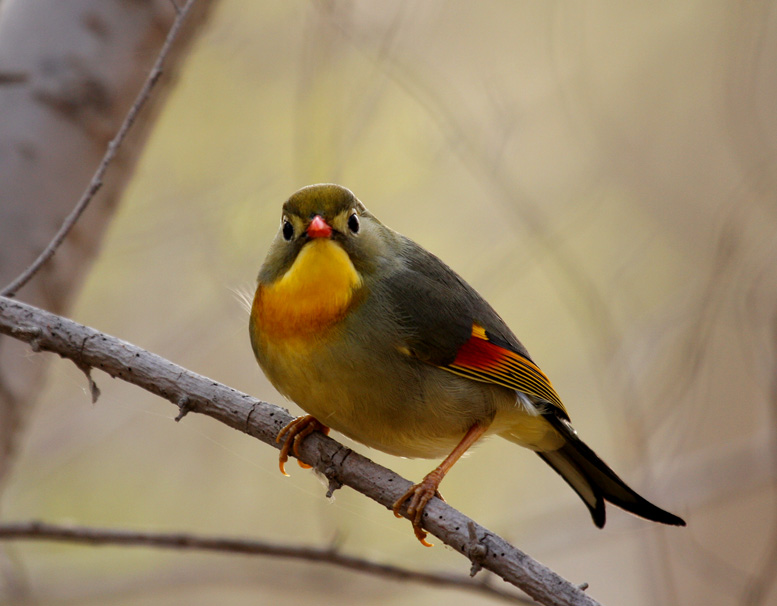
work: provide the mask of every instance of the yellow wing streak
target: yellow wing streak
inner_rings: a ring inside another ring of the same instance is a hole
[[[461,348],[454,362],[449,365],[440,367],[453,373],[473,380],[495,384],[520,391],[528,395],[549,402],[564,411],[564,406],[547,376],[533,363],[519,353],[495,344],[489,340],[484,329],[475,323],[470,339]]]

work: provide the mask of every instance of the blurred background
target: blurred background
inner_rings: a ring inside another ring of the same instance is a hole
[[[454,468],[441,487],[448,502],[575,583],[590,583],[589,594],[606,605],[777,604],[777,530],[775,437],[777,426],[777,18],[771,2],[594,3],[405,1],[249,2],[221,0],[197,41],[120,204],[71,317],[265,400],[301,411],[274,392],[253,359],[247,335],[247,314],[236,293],[253,291],[255,275],[279,223],[281,203],[297,188],[314,182],[338,182],[352,190],[378,218],[444,259],[492,303],[554,382],[580,435],[637,491],[688,521],[686,529],[660,527],[609,507],[607,527],[598,531],[575,493],[535,455],[498,439],[487,441]],[[443,546],[420,548],[407,523],[347,488],[330,501],[315,475],[289,464],[290,479],[277,473],[277,452],[210,419],[191,415],[176,425],[176,408],[141,390],[95,372],[103,396],[92,406],[84,377],[72,364],[56,359],[24,435],[3,496],[3,517],[144,530],[183,531],[313,545],[337,544],[343,552],[420,569],[467,573],[470,562]],[[370,604],[489,604],[494,600],[459,592],[391,582],[328,567],[271,559],[39,543],[4,544],[18,581],[39,604]],[[416,481],[438,462],[402,460],[350,443],[354,449]]]

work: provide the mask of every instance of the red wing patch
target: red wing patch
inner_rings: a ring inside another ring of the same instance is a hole
[[[490,341],[484,328],[473,323],[472,336],[459,350],[454,362],[442,368],[459,375],[478,381],[496,384],[519,391],[550,403],[565,411],[563,404],[546,375],[532,362],[517,352],[500,346]]]

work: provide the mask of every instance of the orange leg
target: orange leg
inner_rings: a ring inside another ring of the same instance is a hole
[[[426,541],[427,534],[421,527],[423,512],[428,502],[435,496],[439,496],[437,490],[442,480],[447,473],[468,449],[484,434],[488,427],[486,424],[476,423],[469,429],[460,442],[438,467],[431,472],[419,483],[414,485],[402,496],[395,502],[392,509],[396,517],[402,517],[400,511],[404,503],[409,500],[410,502],[407,508],[407,517],[411,520],[416,538],[425,546],[432,546],[432,544]]]
[[[285,464],[288,460],[290,450],[295,457],[299,457],[298,449],[303,440],[314,431],[319,431],[327,435],[331,429],[324,425],[311,415],[306,415],[295,419],[282,428],[276,437],[276,443],[280,443],[284,435],[288,434],[280,452],[279,459],[279,467],[282,474],[288,476],[285,470]],[[304,468],[310,468],[310,466],[298,460],[298,464]]]

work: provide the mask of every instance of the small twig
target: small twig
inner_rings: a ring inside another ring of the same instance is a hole
[[[46,262],[52,257],[79,219],[91,201],[102,186],[105,174],[140,112],[145,105],[154,87],[162,74],[162,68],[189,12],[196,0],[188,0],[184,7],[176,11],[177,15],[153,66],[144,84],[124,120],[115,137],[111,140],[101,161],[89,184],[70,214],[66,217],[59,230],[33,263],[28,266],[20,275],[0,291],[0,296],[14,297],[20,288],[27,284]]]
[[[334,565],[354,571],[386,578],[448,588],[463,589],[518,604],[537,604],[521,596],[469,578],[461,575],[418,571],[342,554],[332,547],[325,548],[284,545],[255,540],[219,537],[206,537],[183,533],[158,533],[59,525],[36,521],[0,524],[0,540],[45,540],[94,545],[110,545],[143,546],[167,549],[211,551],[224,553],[281,557]]]

